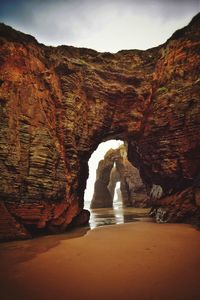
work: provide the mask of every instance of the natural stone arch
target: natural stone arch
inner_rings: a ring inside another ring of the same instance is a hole
[[[60,230],[65,230],[74,217],[81,213],[83,206],[83,199],[88,171],[87,161],[98,144],[111,138],[117,138],[128,142],[128,157],[140,170],[143,181],[151,188],[153,184],[162,186],[163,192],[162,198],[171,195],[153,204],[164,207],[168,215],[168,220],[181,221],[199,215],[199,204],[196,183],[200,171],[199,148],[199,102],[199,13],[188,26],[178,31],[164,44],[158,47],[144,51],[135,50],[121,51],[115,54],[97,52],[92,50],[65,46],[47,47],[39,43],[32,37],[16,31],[3,24],[0,25],[1,48],[0,53],[0,102],[1,106],[0,115],[0,191],[2,211],[6,211],[14,217],[21,227],[31,224],[38,230],[42,228]],[[13,225],[1,234],[13,239],[17,236],[12,230]],[[188,202],[187,210],[184,205],[185,198]],[[176,197],[176,192],[184,192]],[[25,229],[22,237],[28,234]]]
[[[115,187],[117,182],[120,182],[120,186],[121,196],[123,206],[144,207],[148,206],[148,199],[145,187],[142,181],[138,170],[128,161],[127,156],[127,151],[125,145],[121,145],[116,149],[111,149],[105,154],[104,158],[99,163],[96,173],[97,174],[96,179],[93,198],[92,197],[91,208],[99,208],[112,207],[113,205]]]
[[[116,167],[115,163],[111,171],[110,176],[110,180],[108,185],[108,189],[112,198],[113,200],[114,198],[115,189],[118,181],[119,183],[120,181],[120,175],[116,168]]]

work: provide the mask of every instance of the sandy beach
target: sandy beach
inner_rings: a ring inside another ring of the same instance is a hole
[[[47,299],[66,300],[126,300],[130,299],[143,300],[200,300],[200,232],[189,225],[181,224],[160,224],[140,221],[133,223],[101,227],[91,230],[79,229],[79,238],[76,231],[67,234],[43,237],[31,240],[0,244],[1,265],[0,296],[1,300],[42,300]]]

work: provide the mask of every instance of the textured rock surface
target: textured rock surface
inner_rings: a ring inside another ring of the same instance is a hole
[[[24,225],[19,224],[15,219],[8,211],[3,202],[1,202],[0,205],[0,241],[7,241],[15,239],[23,239],[30,238],[31,236],[28,232],[23,226]]]
[[[177,31],[160,49],[161,56],[157,62],[154,74],[154,80],[152,100],[144,120],[142,131],[137,141],[130,141],[129,146],[129,159],[140,166],[140,170],[143,180],[152,188],[153,184],[157,185],[162,187],[164,200],[153,201],[153,205],[160,208],[163,204],[172,203],[168,207],[168,221],[190,221],[195,215],[197,219],[200,218],[200,212],[195,203],[194,195],[195,183],[199,177],[200,171],[200,138],[199,134],[200,122],[200,79],[199,75],[200,59],[200,41],[199,37],[200,29],[200,15],[197,15],[193,20],[189,26]],[[184,190],[189,190],[190,197],[186,196]],[[182,213],[185,204],[187,207],[187,213]],[[176,206],[176,201],[181,204]],[[174,197],[169,198],[170,194]]]
[[[199,202],[195,182],[199,175],[200,167],[200,120],[199,116],[200,104],[199,52],[200,46],[199,36],[200,18],[198,14],[188,26],[178,31],[164,45],[145,51],[134,50],[128,51],[121,51],[115,54],[97,52],[92,50],[65,46],[49,47],[40,44],[32,37],[16,31],[2,24],[0,26],[0,198],[8,213],[22,226],[27,224],[39,229],[44,228],[54,231],[64,230],[81,211],[83,207],[83,198],[88,172],[87,160],[100,142],[113,138],[118,138],[128,142],[128,159],[139,168],[143,180],[151,189],[153,184],[162,186],[164,197],[173,196],[173,202],[188,201],[188,212],[183,219],[199,215]],[[180,205],[172,221],[182,221],[181,217],[176,218],[178,211],[183,209]],[[158,207],[165,200],[159,199],[154,205]],[[190,196],[185,200],[183,190],[187,190]],[[169,205],[167,209],[174,211],[174,206]]]
[[[116,160],[116,170],[118,171],[120,179],[120,187],[122,198],[123,204],[124,206],[143,207],[147,207],[148,205],[148,198],[145,186],[140,176],[139,170],[132,165],[127,158],[127,152],[125,147],[124,146],[120,146],[119,150],[119,154]]]
[[[117,169],[116,170],[116,165],[114,164],[110,174],[109,184],[108,185],[108,189],[112,198],[113,199],[115,191],[115,189],[117,182],[120,182],[120,175]],[[121,200],[121,196],[120,194],[120,198]]]
[[[99,162],[98,167],[96,173],[96,180],[94,188],[94,194],[91,203],[91,208],[101,208],[112,207],[113,205],[113,196],[110,192],[109,187],[110,177],[116,157],[116,151],[112,149],[111,149],[105,154],[104,159]]]
[[[93,198],[91,204],[91,208],[108,207],[113,207],[114,194],[117,181],[120,182],[120,197],[122,201],[123,206],[146,207],[148,198],[145,187],[142,181],[138,170],[128,161],[127,156],[127,151],[124,145],[121,145],[117,150],[110,149],[99,163],[98,168],[96,174],[96,179]]]

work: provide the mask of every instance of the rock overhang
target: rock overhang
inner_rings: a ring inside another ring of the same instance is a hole
[[[178,209],[187,211],[181,219],[186,220],[191,208],[193,216],[199,214],[199,208],[194,199],[198,187],[192,188],[193,182],[197,180],[200,169],[199,141],[199,92],[200,88],[199,73],[199,15],[197,15],[188,26],[175,33],[166,43],[158,47],[144,51],[135,50],[121,51],[115,54],[97,52],[92,50],[65,46],[49,47],[40,44],[33,38],[0,24],[1,47],[0,52],[0,72],[1,76],[0,97],[1,112],[0,143],[0,157],[1,183],[0,192],[2,204],[7,210],[21,225],[32,224],[37,228],[45,227],[63,231],[77,214],[81,212],[83,205],[83,197],[88,171],[87,163],[91,154],[100,142],[113,138],[120,138],[128,143],[129,159],[139,167],[142,178],[150,188],[154,184],[162,186],[166,197],[188,188],[192,190],[187,210],[183,199]],[[175,211],[174,205],[165,205],[177,197],[163,204]],[[162,199],[155,205],[162,205]]]

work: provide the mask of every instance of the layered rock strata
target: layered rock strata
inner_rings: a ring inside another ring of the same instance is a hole
[[[128,158],[140,171],[141,176],[150,191],[153,185],[161,185],[163,192],[162,197],[152,203],[157,209],[164,205],[168,221],[188,221],[199,216],[200,212],[198,188],[196,182],[200,173],[200,120],[199,116],[200,104],[199,98],[200,86],[199,70],[200,38],[200,15],[198,14],[186,27],[177,31],[164,45],[144,51],[135,50],[121,51],[115,54],[107,53],[99,53],[93,50],[66,46],[50,47],[40,44],[31,36],[21,33],[3,24],[0,24],[0,200],[6,210],[2,209],[2,220],[8,213],[14,220],[16,236],[24,235],[27,226],[32,226],[37,230],[63,231],[83,209],[83,198],[88,172],[88,159],[99,143],[114,137],[128,142]],[[186,204],[188,208],[186,214],[181,213]],[[3,237],[11,229],[4,229]],[[176,206],[176,201],[183,203]],[[175,212],[172,219],[171,213]]]

